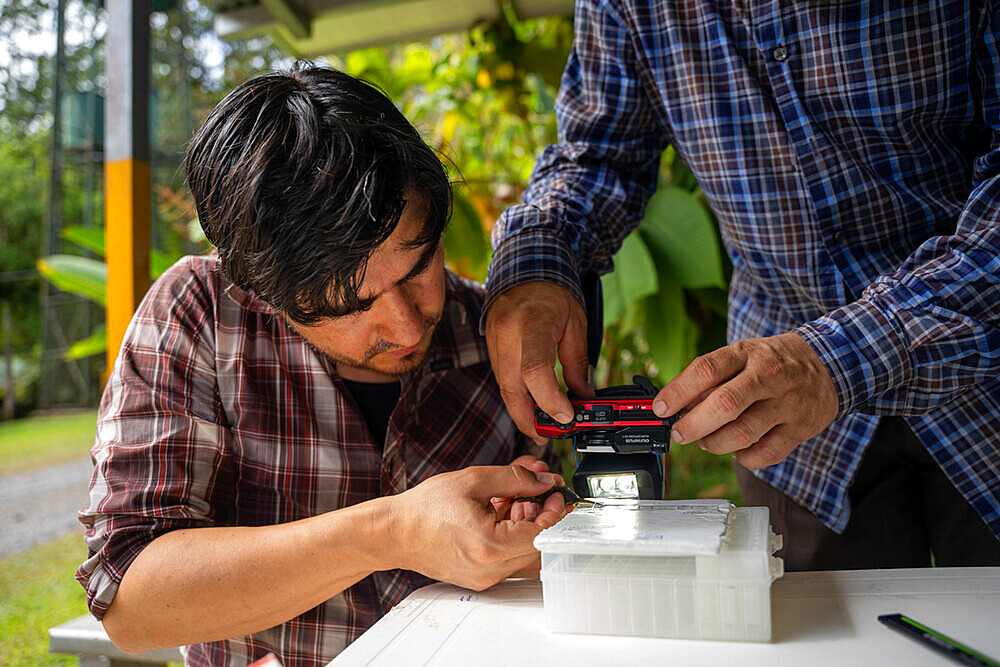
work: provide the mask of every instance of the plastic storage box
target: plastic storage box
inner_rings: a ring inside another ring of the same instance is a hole
[[[634,519],[609,521],[603,507],[579,508],[563,520],[574,522],[543,531],[534,542],[542,554],[541,578],[547,628],[559,632],[724,640],[769,641],[771,636],[770,584],[784,573],[781,559],[772,556],[782,543],[770,530],[767,507],[726,508],[727,517],[718,521],[723,531],[714,542],[706,540],[700,545],[672,538],[685,531],[676,528],[650,529],[650,518],[663,521],[656,513],[655,501],[639,501]]]

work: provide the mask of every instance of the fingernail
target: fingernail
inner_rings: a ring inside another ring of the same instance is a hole
[[[665,417],[667,412],[667,408],[665,402],[658,400],[653,403],[653,409],[654,413],[661,417]]]
[[[706,447],[699,441],[697,444],[700,450],[701,449],[703,451],[707,451]]]
[[[675,429],[671,429],[671,440],[679,444],[684,444],[684,439]]]
[[[548,484],[552,484],[554,480],[553,473],[549,472],[534,472],[535,475],[539,482],[543,482]]]
[[[561,412],[555,415],[555,420],[561,424],[565,424],[572,421],[572,417],[564,413]]]

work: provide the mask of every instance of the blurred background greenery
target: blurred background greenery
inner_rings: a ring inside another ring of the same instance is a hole
[[[60,75],[60,154],[53,153],[55,56],[36,36],[52,34],[56,1],[0,0],[0,267],[0,385],[7,438],[0,438],[0,475],[86,454],[93,435],[93,409],[99,398],[105,343],[102,308],[105,296],[101,94],[104,87],[104,10],[96,0],[66,0],[66,43]],[[558,139],[553,106],[574,32],[569,15],[521,21],[507,1],[498,17],[465,30],[414,42],[327,55],[316,61],[346,70],[381,87],[442,155],[455,182],[455,211],[445,235],[447,263],[459,274],[483,281],[491,254],[489,233],[502,210],[519,201],[541,149]],[[662,156],[659,185],[639,229],[628,237],[615,258],[615,271],[602,279],[605,297],[605,342],[595,379],[598,386],[628,383],[634,373],[643,373],[662,386],[697,355],[725,344],[726,289],[730,270],[713,216],[692,174],[669,147]],[[241,80],[294,63],[286,44],[263,34],[220,40],[213,30],[213,10],[197,0],[155,2],[151,21],[153,220],[153,278],[182,255],[208,251],[180,167],[187,140],[212,107]],[[674,447],[669,457],[671,498],[724,497],[740,501],[728,457],[713,457],[692,446]],[[0,577],[0,629],[28,612],[12,600],[44,598],[51,586],[41,574],[33,590],[12,576]],[[83,554],[47,546],[0,562],[0,576],[32,561],[66,569],[78,562]],[[68,571],[59,580],[72,584],[49,615],[37,618],[31,632],[66,619],[65,605],[84,612]],[[27,662],[47,660],[43,634],[29,649]],[[575,464],[567,442],[554,443],[568,475]],[[0,657],[13,655],[18,639],[0,639]],[[86,410],[63,419],[50,411],[69,407]],[[54,160],[58,160],[59,188],[51,180]],[[46,439],[24,435],[46,431]]]

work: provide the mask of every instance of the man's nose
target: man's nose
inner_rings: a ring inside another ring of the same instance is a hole
[[[402,347],[410,347],[419,343],[423,334],[423,320],[416,301],[409,295],[407,291],[397,286],[380,299],[384,307],[381,318],[382,330],[381,334],[383,338]]]

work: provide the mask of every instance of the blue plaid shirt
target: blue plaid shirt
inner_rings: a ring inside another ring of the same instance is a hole
[[[544,149],[521,204],[507,210],[494,229],[494,254],[488,285],[490,301],[512,285],[539,278],[562,284],[579,297],[578,276],[587,271],[607,272],[624,236],[637,226],[654,187],[660,153],[671,143],[691,168],[717,216],[734,271],[730,289],[729,340],[798,332],[825,362],[841,400],[838,418],[821,434],[799,446],[784,462],[756,473],[841,532],[851,514],[846,493],[881,415],[903,415],[949,478],[1000,537],[1000,54],[1000,8],[983,2],[936,0],[914,3],[755,0],[651,2],[580,0],[577,4],[575,44],[565,71],[557,106],[561,143]]]

